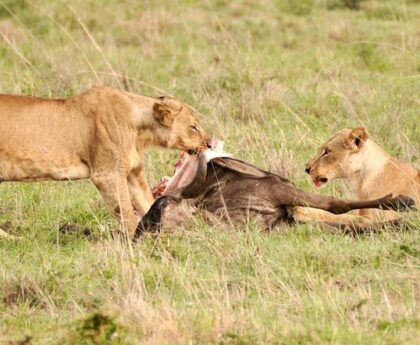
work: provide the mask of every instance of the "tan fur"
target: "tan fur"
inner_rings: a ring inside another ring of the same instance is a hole
[[[330,222],[344,224],[372,224],[366,217],[350,214],[334,214],[324,210],[307,207],[295,207],[290,211],[293,216],[295,220],[303,222]]]
[[[13,236],[9,234],[0,228],[0,238],[10,240],[16,240],[21,238],[14,236]]]
[[[123,225],[132,235],[138,222],[133,209],[141,216],[148,210],[154,199],[144,175],[143,150],[150,145],[183,150],[192,150],[206,146],[206,136],[196,117],[185,104],[172,98],[156,98],[141,96],[108,87],[97,87],[77,96],[67,99],[46,99],[24,96],[0,95],[0,181],[22,181],[67,180],[90,178],[102,195],[107,205],[121,220]]]
[[[348,129],[341,130],[322,146],[317,154],[307,165],[307,171],[314,182],[326,177],[329,181],[335,179],[344,179],[349,185],[359,200],[366,200],[380,197],[390,193],[397,195],[406,195],[412,197],[416,202],[416,208],[420,207],[420,174],[418,170],[402,162],[389,154],[369,138],[367,131],[363,128],[356,128],[352,130]],[[378,218],[393,219],[397,217],[396,213],[392,211],[360,210],[359,214],[372,218]]]

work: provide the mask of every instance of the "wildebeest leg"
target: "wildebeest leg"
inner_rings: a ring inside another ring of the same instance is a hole
[[[393,198],[391,194],[390,194],[378,199],[363,201],[353,201],[323,196],[301,190],[292,186],[287,186],[281,185],[280,188],[273,188],[277,201],[279,205],[288,206],[297,206],[310,207],[324,210],[336,214],[342,214],[357,209],[378,208],[386,210],[398,210],[402,211],[410,209],[410,207],[414,205],[414,200],[405,196],[400,196]]]

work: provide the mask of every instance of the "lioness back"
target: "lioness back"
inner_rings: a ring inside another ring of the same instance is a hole
[[[9,181],[27,180],[32,181],[50,179],[61,179],[84,178],[89,177],[89,170],[85,163],[87,159],[87,150],[91,129],[91,120],[76,107],[69,106],[67,100],[52,100],[33,97],[20,96],[0,95],[0,176],[2,180]]]

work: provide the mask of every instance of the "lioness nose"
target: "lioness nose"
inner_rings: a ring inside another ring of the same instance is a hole
[[[310,167],[306,167],[305,170],[305,171],[308,175],[311,171],[311,168]]]

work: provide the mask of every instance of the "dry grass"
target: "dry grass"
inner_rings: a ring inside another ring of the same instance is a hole
[[[117,225],[104,208],[99,195],[89,182],[62,183],[8,184],[0,185],[0,223],[10,222],[5,230],[23,240],[0,242],[0,344],[135,344],[210,344],[315,344],[410,344],[420,337],[419,305],[419,216],[413,215],[409,231],[401,232],[390,228],[382,233],[356,238],[326,234],[313,226],[300,225],[280,233],[262,233],[254,223],[235,229],[229,226],[210,227],[197,218],[186,228],[179,228],[128,247],[108,235]],[[420,152],[419,83],[420,6],[414,1],[337,0],[271,1],[102,1],[0,0],[0,92],[67,97],[101,83],[145,94],[171,94],[183,99],[199,111],[206,129],[226,141],[226,149],[239,157],[264,168],[283,172],[299,186],[312,190],[302,168],[314,149],[340,127],[366,126],[375,140],[395,155],[417,167]],[[152,150],[147,155],[150,183],[171,172],[176,152]],[[58,227],[67,221],[93,228],[93,234],[87,239],[77,232],[61,233]],[[350,196],[342,183],[330,185],[323,193]]]

